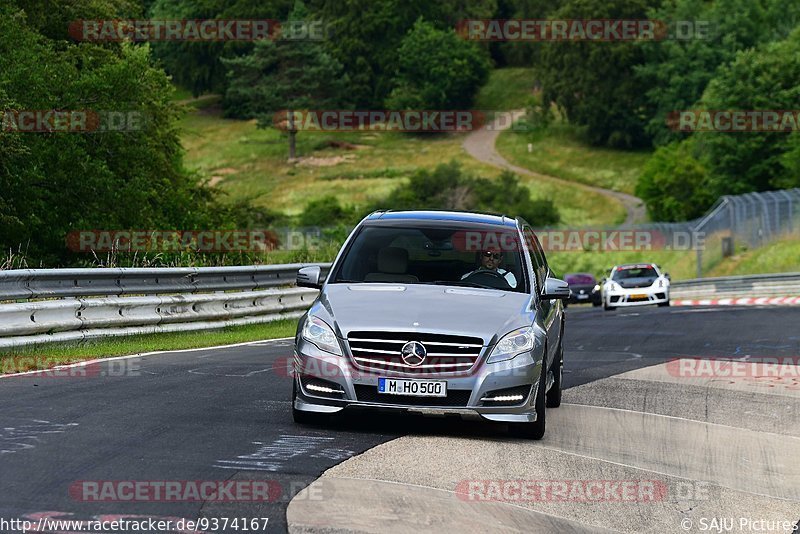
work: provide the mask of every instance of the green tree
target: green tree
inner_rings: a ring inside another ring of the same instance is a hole
[[[800,110],[800,27],[786,39],[739,53],[734,62],[719,69],[717,75],[709,84],[700,103],[701,109],[718,110]],[[710,187],[715,196],[800,186],[800,175],[787,171],[785,155],[796,147],[796,137],[786,132],[737,132],[733,133],[694,134],[700,147],[702,145],[703,160],[710,170]]]
[[[256,43],[252,53],[240,57],[222,60],[229,70],[229,84],[225,97],[225,106],[228,114],[258,118],[258,127],[263,128],[273,125],[276,112],[287,110],[291,119],[291,111],[309,109],[325,109],[339,107],[345,104],[347,99],[348,77],[343,73],[341,64],[328,53],[320,42],[313,41],[263,41]],[[297,128],[290,120],[287,126],[290,160],[296,157],[296,140]],[[308,12],[299,0],[288,20],[306,20]]]
[[[702,96],[703,92],[720,67],[734,60],[737,52],[774,40],[784,39],[800,20],[800,4],[792,0],[717,0],[710,3],[703,0],[673,0],[650,12],[650,18],[668,21],[696,21],[698,32],[707,32],[706,36],[698,33],[698,38],[639,43],[645,54],[646,62],[636,67],[636,74],[647,88],[646,96],[654,110],[646,131],[653,136],[654,144],[662,145],[686,136],[667,127],[666,118],[669,113],[692,108]]]
[[[451,29],[439,30],[431,23],[418,19],[409,33],[401,42],[398,52],[397,73],[393,80],[395,86],[387,99],[387,107],[394,109],[464,109],[470,106],[479,88],[486,82],[490,65],[486,53],[475,44],[462,39]]]
[[[183,169],[181,148],[175,125],[178,113],[171,101],[172,86],[163,71],[153,67],[147,46],[78,44],[47,39],[27,26],[24,13],[6,5],[0,7],[0,108],[4,110],[80,110],[138,112],[144,119],[139,130],[84,133],[54,132],[50,133],[0,132],[0,245],[5,250],[21,248],[36,265],[53,266],[75,262],[64,244],[67,233],[74,230],[143,228],[205,228],[226,223],[210,190],[197,185],[197,179]]]
[[[634,75],[635,68],[644,62],[644,52],[635,42],[608,42],[578,41],[574,42],[550,42],[543,45],[538,64],[534,65],[543,87],[543,103],[554,102],[572,123],[585,127],[589,143],[618,147],[637,147],[649,145],[649,138],[643,128],[650,114],[645,97],[647,87]],[[644,19],[654,0],[622,0],[615,2],[604,0],[568,0],[552,16],[557,19]]]
[[[693,142],[689,140],[681,142],[677,142],[658,148],[645,165],[636,190],[637,195],[645,201],[651,219],[657,221],[682,221],[700,217],[717,198],[708,189],[708,171],[695,156]]]
[[[365,109],[380,109],[394,87],[395,67],[400,58],[398,51],[401,42],[420,17],[441,30],[454,28],[459,20],[471,18],[492,18],[497,9],[495,0],[310,0],[309,5],[314,13],[330,24],[331,38],[327,44],[330,51],[342,64],[351,81],[349,91],[355,107]],[[424,56],[411,59],[422,60]],[[426,50],[426,55],[434,51]]]
[[[153,43],[154,55],[161,60],[165,68],[177,84],[190,90],[195,96],[208,92],[224,93],[227,87],[226,69],[224,59],[239,57],[252,51],[254,43],[240,42],[210,42],[172,41]],[[292,8],[292,0],[237,0],[233,2],[226,0],[155,0],[150,10],[150,16],[155,19],[265,19],[284,20]]]

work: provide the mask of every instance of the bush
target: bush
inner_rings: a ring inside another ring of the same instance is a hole
[[[651,219],[657,221],[681,221],[700,217],[717,198],[708,190],[708,174],[706,169],[692,152],[692,140],[676,142],[658,149],[645,165],[635,192],[645,201]]]
[[[557,223],[560,219],[558,211],[550,199],[532,199],[528,188],[521,184],[517,176],[507,170],[496,180],[475,177],[464,174],[456,162],[437,166],[433,171],[421,170],[414,174],[407,184],[399,186],[376,208],[401,210],[424,209],[434,209],[475,211],[523,217],[534,226],[541,227]]]
[[[397,73],[393,81],[394,87],[387,101],[387,106],[392,109],[465,109],[471,106],[477,92],[488,79],[489,63],[487,56],[476,44],[462,39],[452,30],[439,30],[432,24],[419,19],[402,42],[398,51]]]
[[[349,207],[343,207],[335,196],[329,195],[317,200],[310,201],[300,216],[300,222],[302,226],[308,226],[329,227],[342,224],[347,225],[351,223],[355,212],[353,208]]]

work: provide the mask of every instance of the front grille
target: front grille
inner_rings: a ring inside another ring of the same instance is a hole
[[[481,353],[483,342],[481,338],[475,337],[426,333],[400,332],[351,331],[347,339],[355,363],[360,367],[376,371],[391,371],[405,373],[427,373],[468,372],[475,364]],[[401,349],[408,341],[418,341],[426,347],[427,355],[420,365],[409,365],[401,358]]]
[[[639,282],[630,282],[620,281],[618,282],[622,287],[627,289],[634,288],[639,288],[650,287],[653,283],[652,279]]]
[[[382,394],[378,392],[377,386],[359,385],[355,385],[355,389],[357,400],[361,402],[378,403],[392,405],[417,406],[444,407],[466,407],[468,403],[471,394],[471,390],[449,390],[446,397],[420,397],[400,395]]]

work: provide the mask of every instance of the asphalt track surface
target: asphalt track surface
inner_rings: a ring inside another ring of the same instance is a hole
[[[675,501],[657,507],[544,503],[467,505],[452,496],[454,482],[472,478],[643,479],[657,472],[668,486],[699,480],[711,485],[707,501],[693,505],[703,513],[735,516],[771,513],[794,524],[800,517],[800,477],[796,452],[800,439],[800,398],[793,383],[776,392],[759,386],[681,383],[658,371],[658,365],[678,357],[797,357],[800,353],[800,307],[643,308],[606,313],[594,308],[569,307],[565,344],[565,406],[548,412],[548,435],[539,443],[507,438],[503,425],[404,415],[342,416],[323,427],[295,426],[290,415],[291,380],[286,373],[285,359],[291,355],[290,339],[229,348],[167,353],[107,362],[81,376],[12,377],[0,380],[0,519],[52,517],[87,520],[99,517],[269,518],[267,532],[286,532],[289,500],[310,483],[336,482],[317,502],[307,488],[289,507],[292,531],[322,531],[327,526],[354,524],[365,530],[409,530],[393,507],[398,502],[417,503],[403,512],[423,531],[455,528],[457,524],[436,522],[439,501],[458,517],[482,519],[474,530],[523,531],[551,530],[596,531],[681,531],[679,519],[692,512]],[[96,501],[80,481],[227,481],[269,481],[276,491],[273,502]],[[381,511],[386,523],[373,523]],[[715,446],[733,447],[720,454]],[[417,487],[411,498],[405,489]]]

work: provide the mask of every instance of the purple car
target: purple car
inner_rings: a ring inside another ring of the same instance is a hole
[[[601,293],[596,279],[592,274],[586,273],[570,273],[563,278],[568,284],[571,290],[571,295],[568,301],[569,304],[585,303],[591,302],[595,306],[601,305]]]

